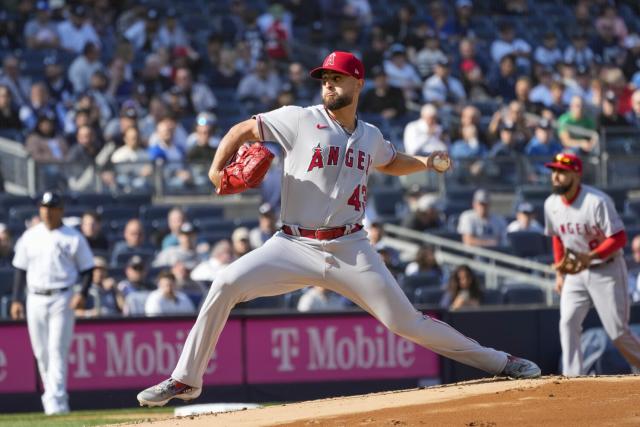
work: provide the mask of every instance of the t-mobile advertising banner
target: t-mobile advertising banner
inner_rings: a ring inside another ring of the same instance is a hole
[[[0,331],[0,393],[36,392],[36,383],[37,369],[31,348],[27,329],[25,324],[18,325],[7,325],[2,327]]]
[[[247,379],[249,383],[275,383],[342,380],[361,380],[395,378],[435,378],[439,376],[439,360],[436,354],[392,333],[371,316],[324,316],[316,317],[277,319],[246,319],[247,349]]]
[[[123,389],[149,386],[169,377],[177,362],[189,331],[193,324],[193,320],[181,320],[165,321],[160,320],[151,322],[122,321],[110,323],[94,323],[76,324],[69,360],[69,390]],[[242,384],[241,327],[241,320],[229,320],[222,333],[215,353],[208,365],[204,378],[204,385]]]

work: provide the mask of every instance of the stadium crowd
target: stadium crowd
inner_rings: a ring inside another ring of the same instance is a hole
[[[454,172],[460,183],[481,182],[481,177],[515,182],[514,159],[528,158],[526,183],[546,183],[549,173],[536,158],[548,159],[564,149],[585,156],[601,154],[600,131],[609,127],[640,128],[640,7],[637,2],[583,1],[564,2],[515,0],[482,2],[468,0],[388,3],[375,0],[247,0],[170,2],[147,0],[46,1],[8,0],[0,11],[0,135],[22,143],[50,187],[69,192],[88,192],[96,175],[106,193],[153,192],[153,170],[160,165],[167,187],[182,190],[209,186],[206,171],[221,137],[230,125],[252,114],[290,104],[320,103],[318,85],[307,76],[307,70],[333,49],[352,51],[364,60],[368,81],[360,104],[361,117],[378,125],[396,146],[414,155],[445,149],[462,165]],[[221,268],[264,242],[277,228],[277,184],[259,210],[259,220],[241,224],[226,221],[225,228],[211,232],[214,225],[176,206],[147,221],[139,211],[104,223],[100,208],[76,213],[78,225],[96,255],[91,295],[95,303],[77,314],[85,316],[194,313],[207,286]],[[403,225],[419,231],[445,229],[460,235],[464,244],[498,248],[508,244],[510,232],[542,233],[538,207],[526,202],[519,203],[510,221],[492,211],[489,191],[479,189],[470,199],[470,209],[446,210],[437,197],[419,188],[408,188],[403,199]],[[439,303],[452,308],[482,303],[481,279],[465,265],[450,272],[437,264],[433,247],[421,247],[414,261],[405,264],[385,241],[381,218],[369,217],[369,237],[414,300],[425,302],[403,278],[417,275],[447,289]],[[347,302],[316,287],[285,302],[302,310],[342,307]],[[39,221],[34,216],[12,228],[7,212],[0,230],[0,264],[10,266],[14,245],[23,229]]]

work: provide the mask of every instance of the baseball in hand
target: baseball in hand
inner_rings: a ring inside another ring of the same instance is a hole
[[[433,167],[436,171],[441,173],[446,171],[450,168],[451,162],[448,156],[439,154],[436,154],[433,159],[432,162]]]

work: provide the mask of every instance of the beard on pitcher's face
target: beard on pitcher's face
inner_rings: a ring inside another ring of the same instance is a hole
[[[326,108],[331,111],[337,110],[345,107],[351,105],[353,101],[353,97],[347,94],[343,94],[341,95],[335,92],[328,92],[323,95],[323,103]]]
[[[566,194],[569,190],[571,187],[571,183],[563,185],[552,185],[552,189],[553,193],[560,195]]]

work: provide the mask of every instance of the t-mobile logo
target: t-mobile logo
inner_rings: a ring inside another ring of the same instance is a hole
[[[272,355],[275,358],[279,359],[280,362],[277,368],[277,371],[282,372],[290,372],[295,370],[295,367],[292,362],[292,359],[298,357],[300,353],[299,344],[299,332],[297,328],[274,328],[271,333]]]

